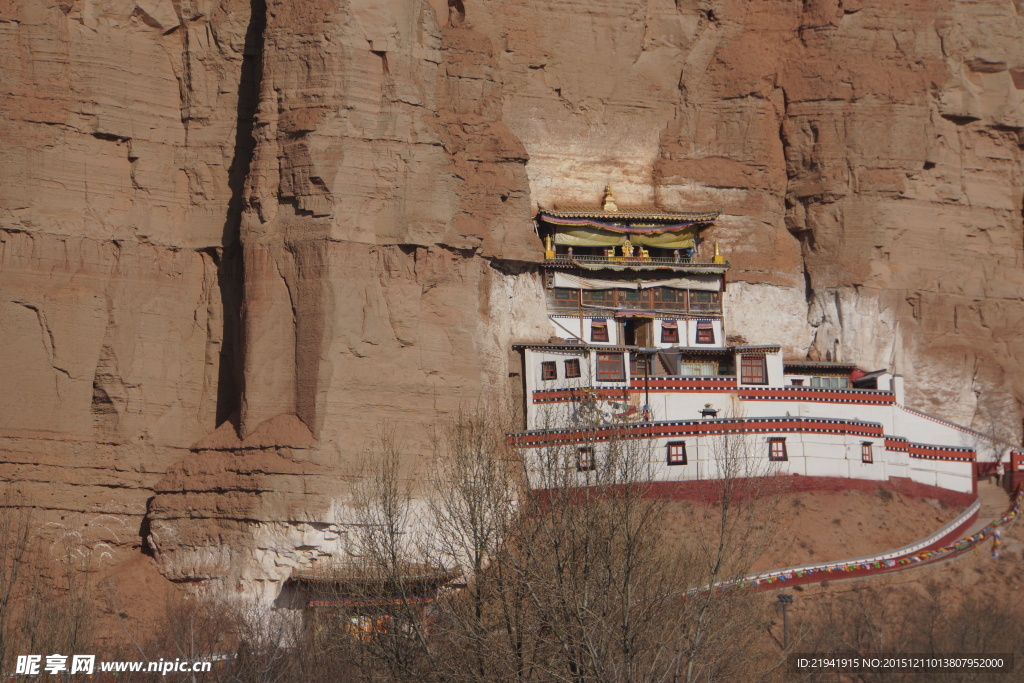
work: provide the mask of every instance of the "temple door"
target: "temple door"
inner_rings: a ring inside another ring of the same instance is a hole
[[[634,323],[636,327],[635,340],[636,346],[647,347],[653,346],[652,332],[653,330],[653,319],[635,319]]]

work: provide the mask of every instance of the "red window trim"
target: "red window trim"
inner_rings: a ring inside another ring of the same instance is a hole
[[[678,465],[684,465],[688,464],[688,460],[685,441],[675,441],[667,443],[667,453],[666,451],[667,464],[671,466]],[[673,447],[681,447],[681,454],[681,459],[673,459]]]
[[[788,454],[786,444],[786,439],[783,437],[771,437],[768,439],[769,449],[769,460],[776,462],[788,461]]]
[[[593,471],[596,467],[596,462],[594,452],[594,448],[591,446],[579,446],[577,450],[577,471]]]
[[[695,342],[699,344],[714,344],[715,342],[714,328],[712,322],[697,322]]]
[[[620,353],[603,353],[597,353],[596,381],[625,381],[625,371],[624,354]]]
[[[543,361],[541,365],[542,381],[558,380],[557,371],[557,365],[555,361]]]
[[[740,364],[740,380],[741,384],[767,384],[767,379],[766,356],[759,354],[742,354]],[[752,369],[760,369],[758,373],[751,373],[747,371]],[[755,360],[757,364],[756,368],[754,366]]]
[[[565,378],[577,378],[581,377],[581,367],[580,360],[576,358],[565,360]]]

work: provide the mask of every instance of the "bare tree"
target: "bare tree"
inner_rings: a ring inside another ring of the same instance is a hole
[[[761,664],[754,644],[765,623],[764,597],[719,589],[718,583],[745,574],[770,533],[771,504],[764,500],[767,471],[742,437],[723,439],[713,447],[718,486],[714,529],[706,529],[698,543],[686,545],[671,536],[665,523],[675,504],[653,493],[658,460],[649,440],[606,420],[597,406],[551,417],[551,425],[568,425],[573,437],[520,452],[510,443],[500,411],[481,410],[464,415],[439,433],[428,495],[421,504],[415,500],[410,479],[400,466],[402,447],[385,434],[370,455],[366,476],[354,499],[353,557],[337,565],[337,575],[323,583],[323,596],[337,608],[320,612],[305,636],[305,653],[355,662],[363,680],[526,681],[680,681],[726,676],[756,676]],[[439,590],[424,576],[462,576],[461,586]],[[435,599],[426,613],[422,603]]]
[[[403,446],[389,430],[383,430],[375,447],[366,456],[363,481],[354,492],[355,531],[351,557],[332,568],[338,578],[329,589],[339,598],[362,604],[359,610],[337,610],[345,636],[342,647],[355,654],[365,678],[375,678],[381,668],[395,680],[425,680],[437,667],[431,642],[428,638],[421,591],[424,573],[444,572],[444,567],[430,567],[424,562],[419,538],[424,522],[424,506],[414,499],[411,475],[403,467]]]
[[[431,531],[425,553],[436,566],[459,567],[467,579],[465,593],[449,593],[441,598],[445,619],[439,626],[451,642],[461,641],[463,650],[459,658],[445,657],[448,677],[483,680],[494,675],[494,665],[501,660],[518,676],[523,675],[526,665],[523,649],[523,597],[518,585],[511,582],[500,556],[514,532],[519,500],[523,492],[518,460],[508,446],[503,423],[494,417],[494,412],[479,410],[452,423],[436,441],[436,464],[431,478],[432,492],[429,501]]]
[[[1017,678],[1024,667],[1019,635],[1024,624],[1024,613],[1014,602],[992,596],[973,601],[953,591],[943,591],[941,585],[933,581],[928,583],[858,585],[843,594],[824,594],[807,601],[800,623],[801,651],[867,656],[898,655],[919,658],[1005,654],[1014,655]],[[987,680],[994,672],[936,670],[926,673],[929,681]],[[866,671],[858,674],[858,681],[892,680],[893,671]],[[806,680],[835,680],[835,673],[807,674]],[[998,677],[1011,679],[1003,673]]]
[[[777,471],[758,447],[756,436],[739,432],[727,433],[710,438],[710,448],[715,466],[714,490],[715,526],[689,548],[681,549],[691,554],[690,581],[699,589],[690,589],[683,635],[686,646],[682,657],[686,660],[685,680],[689,681],[750,666],[757,630],[749,627],[754,614],[763,614],[758,596],[736,590],[721,591],[720,586],[730,586],[749,573],[753,564],[769,545],[778,521],[778,492]]]
[[[28,508],[11,506],[0,507],[0,669],[7,670],[11,663],[9,659],[16,636],[17,615],[25,610],[23,605],[19,610],[18,598],[23,595],[29,582],[33,520]],[[14,498],[9,490],[4,499],[13,502]]]
[[[762,598],[714,590],[716,582],[744,574],[763,547],[771,528],[772,504],[758,498],[769,491],[763,476],[770,471],[754,457],[749,442],[726,438],[716,446],[719,474],[718,527],[701,547],[682,547],[666,534],[664,522],[670,503],[651,495],[655,458],[648,441],[625,438],[627,432],[602,422],[599,409],[570,408],[572,420],[565,415],[549,415],[550,425],[572,424],[577,440],[533,449],[522,458],[519,476],[506,465],[514,456],[478,418],[458,427],[445,452],[451,467],[440,466],[434,510],[442,540],[459,540],[449,555],[471,557],[466,601],[473,609],[459,614],[457,600],[445,605],[459,619],[448,635],[451,643],[464,643],[472,654],[472,666],[452,678],[528,680],[614,681],[691,679],[753,666],[752,658],[738,656],[763,624]],[[591,416],[590,429],[580,416]]]
[[[16,654],[75,652],[88,651],[93,640],[94,598],[88,578],[93,565],[91,553],[81,547],[76,534],[62,533],[55,538],[47,536],[29,507],[16,504],[19,497],[8,495],[9,506],[0,509],[0,666],[8,667]]]

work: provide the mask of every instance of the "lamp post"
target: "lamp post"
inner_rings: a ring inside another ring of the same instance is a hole
[[[781,606],[783,615],[783,645],[784,651],[788,646],[788,632],[787,607],[793,603],[793,596],[785,593],[781,593],[777,595],[778,604]]]

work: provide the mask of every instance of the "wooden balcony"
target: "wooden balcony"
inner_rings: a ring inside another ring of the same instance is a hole
[[[549,311],[563,313],[591,313],[605,311],[612,313],[616,311],[648,311],[683,317],[718,317],[722,315],[721,297],[719,292],[690,292],[686,290],[671,290],[673,300],[666,300],[666,293],[659,288],[650,288],[643,290],[616,289],[589,291],[572,290],[559,288],[547,290],[547,307]]]
[[[554,257],[543,261],[545,266],[570,268],[579,267],[591,269],[605,267],[612,269],[651,270],[669,270],[685,272],[721,273],[729,269],[728,262],[715,262],[711,259],[659,257],[621,256],[570,255],[559,254]]]

